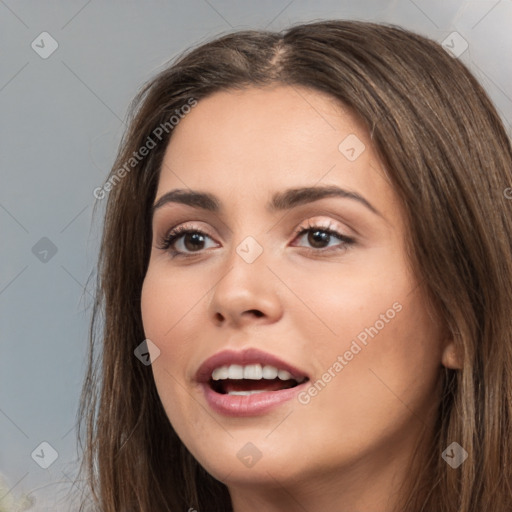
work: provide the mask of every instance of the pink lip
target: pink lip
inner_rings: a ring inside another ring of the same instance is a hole
[[[221,366],[234,364],[243,365],[255,364],[270,365],[287,371],[296,377],[308,376],[305,372],[292,366],[284,361],[270,354],[254,348],[251,348],[238,352],[231,350],[224,350],[210,357],[201,364],[196,374],[196,380],[201,383],[207,383],[210,379],[214,369]]]
[[[201,385],[206,401],[214,411],[227,416],[249,416],[262,414],[293,398],[298,393],[309,383],[309,376],[303,371],[270,354],[254,348],[250,348],[239,352],[228,350],[217,353],[203,362],[196,373],[196,379]],[[245,396],[222,394],[216,392],[210,387],[209,382],[214,369],[221,366],[234,364],[245,365],[258,363],[262,365],[270,365],[287,371],[295,377],[307,377],[305,381],[295,387],[282,390],[257,393]]]
[[[292,399],[309,384],[309,379],[295,387],[278,391],[263,392],[245,396],[236,395],[220,394],[211,389],[208,383],[202,383],[201,385],[206,400],[212,409],[218,413],[227,416],[239,417],[260,415],[269,411],[282,403]]]

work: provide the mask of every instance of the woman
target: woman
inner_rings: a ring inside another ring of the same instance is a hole
[[[227,511],[334,510],[342,512],[464,512],[512,510],[512,203],[505,192],[512,184],[512,149],[500,119],[484,91],[466,68],[434,42],[397,27],[352,21],[327,21],[296,26],[283,33],[246,31],[228,35],[191,50],[149,82],[133,101],[129,127],[108,181],[94,195],[108,198],[101,252],[97,305],[93,319],[90,363],[80,410],[87,432],[83,468],[91,484],[95,505],[103,511]],[[94,335],[100,310],[104,316],[101,336]]]

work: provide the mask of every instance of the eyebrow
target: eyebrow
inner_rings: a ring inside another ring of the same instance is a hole
[[[271,212],[289,210],[295,207],[325,198],[334,197],[339,197],[356,201],[363,205],[373,213],[379,216],[383,217],[381,213],[368,201],[362,196],[356,192],[351,191],[335,186],[317,186],[313,187],[305,187],[289,189],[274,194],[271,200],[267,205],[267,210]],[[213,212],[219,213],[222,209],[220,200],[213,194],[186,189],[176,189],[168,192],[161,196],[153,206],[152,213],[169,203],[178,203]]]

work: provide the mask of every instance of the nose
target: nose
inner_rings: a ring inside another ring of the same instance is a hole
[[[224,325],[239,328],[252,324],[267,324],[275,322],[281,318],[283,311],[282,302],[277,292],[278,282],[274,275],[267,266],[265,251],[254,261],[250,263],[246,261],[234,249],[226,261],[222,276],[214,287],[209,304],[209,314],[215,324],[220,326]]]

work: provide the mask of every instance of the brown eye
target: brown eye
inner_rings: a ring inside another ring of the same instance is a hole
[[[205,249],[216,246],[214,242],[210,247],[206,245],[208,240],[212,240],[210,236],[200,230],[187,228],[182,226],[174,229],[162,240],[159,246],[159,249],[166,250],[173,256],[186,256],[192,253],[198,253]]]
[[[328,244],[330,240],[332,235],[324,231],[318,230],[314,231],[309,231],[307,239],[312,246],[316,248],[324,248]]]
[[[305,238],[307,246],[308,245],[313,249],[317,249],[316,253],[324,250],[328,250],[345,249],[349,246],[355,243],[355,240],[329,228],[324,228],[320,226],[313,226],[301,229],[297,235],[298,240]]]
[[[205,238],[202,233],[196,232],[191,233],[187,233],[182,235],[184,247],[188,250],[193,251],[203,248],[205,242]]]

